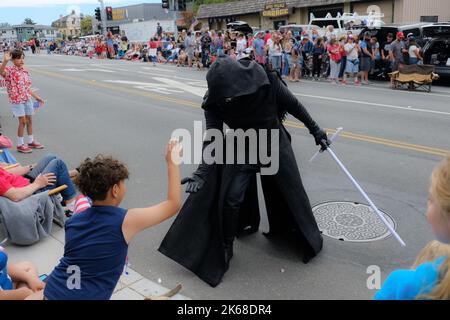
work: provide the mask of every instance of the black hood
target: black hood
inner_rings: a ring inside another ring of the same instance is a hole
[[[227,98],[234,98],[249,95],[257,92],[262,87],[271,84],[264,68],[254,61],[247,59],[243,59],[236,61],[227,56],[222,56],[217,59],[215,63],[213,63],[206,77],[208,85],[208,92],[205,97],[202,108],[206,109],[211,105],[219,101],[222,101]]]

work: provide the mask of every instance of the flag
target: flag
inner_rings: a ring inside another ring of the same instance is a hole
[[[196,27],[199,23],[199,20],[197,18],[193,18],[195,19],[193,20],[191,25],[189,29],[190,31],[194,31],[195,25]]]

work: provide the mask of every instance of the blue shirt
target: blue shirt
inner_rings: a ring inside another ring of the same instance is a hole
[[[122,226],[127,210],[121,208],[109,206],[94,206],[74,216],[67,221],[65,227],[65,246],[64,255],[59,264],[53,271],[49,277],[45,288],[44,295],[48,300],[109,300],[124,269],[128,248],[122,232]],[[81,288],[73,288],[76,283],[76,275],[82,273],[79,283]],[[78,269],[78,273],[74,271],[74,267]]]
[[[13,288],[13,284],[10,278],[7,273],[7,262],[8,258],[2,247],[0,247],[0,291],[5,290],[12,290]]]
[[[254,46],[257,55],[259,56],[263,56],[265,52],[264,49],[264,40],[262,39],[256,38],[258,39],[254,39],[253,44],[253,48]]]
[[[417,270],[398,270],[391,273],[386,280],[381,290],[377,292],[374,298],[376,300],[415,300],[421,295],[426,295],[432,292],[439,278],[439,269],[442,263],[446,261],[447,257],[441,257],[432,262],[422,264],[415,269]]]
[[[314,44],[310,41],[309,41],[303,44],[303,51],[308,54],[310,54],[313,50]]]

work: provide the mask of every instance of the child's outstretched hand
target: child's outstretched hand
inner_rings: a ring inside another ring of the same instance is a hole
[[[168,144],[166,148],[166,156],[165,156],[167,164],[172,164],[179,165],[181,161],[180,157],[183,155],[182,147],[179,141],[174,139],[171,139]]]
[[[12,57],[11,58],[11,53],[9,52],[5,52],[3,58],[3,62],[6,63],[10,61],[11,61]]]

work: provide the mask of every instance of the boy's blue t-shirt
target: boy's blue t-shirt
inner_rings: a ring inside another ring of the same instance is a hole
[[[264,55],[264,40],[262,39],[256,38],[258,39],[254,39],[253,44],[254,47],[257,55],[261,56]]]
[[[439,278],[439,270],[441,265],[446,261],[447,257],[444,256],[437,259],[435,261],[422,264],[414,270],[398,270],[391,273],[384,283],[380,291],[378,291],[374,298],[376,300],[415,300],[421,295],[426,295],[432,292]]]
[[[0,247],[0,291],[5,290],[12,290],[13,288],[13,284],[10,278],[7,273],[7,262],[8,258],[2,247]]]

